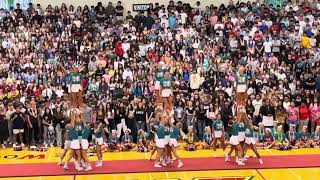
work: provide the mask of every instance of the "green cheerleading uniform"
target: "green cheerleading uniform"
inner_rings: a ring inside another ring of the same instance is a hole
[[[275,139],[278,133],[276,128],[272,128],[271,131],[272,136],[273,136]]]
[[[175,126],[171,128],[170,131],[170,139],[178,139],[180,134],[180,129],[179,129]]]
[[[239,124],[235,122],[235,123],[232,124],[231,131],[231,135],[234,136],[238,136],[239,131],[240,129]]]
[[[163,79],[164,75],[164,70],[159,70],[161,71],[156,72],[155,77],[156,82],[157,81],[161,81]]]
[[[239,140],[238,135],[239,137],[239,132],[240,128],[238,123],[236,122],[235,121],[232,125],[231,130],[231,136],[229,142],[231,145],[239,145]]]
[[[320,133],[315,133],[315,132],[311,134],[311,136],[312,140],[318,142],[320,139]]]
[[[275,136],[275,140],[279,143],[283,143],[285,138],[285,134],[282,132],[277,132],[277,134]]]
[[[310,139],[310,135],[307,131],[307,133],[300,133],[299,135],[299,139],[304,142],[306,142]]]
[[[160,90],[161,88],[161,82],[164,77],[164,70],[159,70],[161,71],[156,72],[155,77],[155,90]]]
[[[101,145],[104,143],[103,140],[102,136],[103,134],[103,128],[99,127],[101,128],[94,134],[95,142],[96,144]]]
[[[83,129],[82,134],[81,145],[82,149],[86,150],[87,148],[88,150],[89,144],[88,140],[90,133],[91,129],[90,126],[87,126]]]
[[[129,136],[124,135],[121,140],[122,143],[132,143],[133,142],[133,138],[130,134]]]
[[[72,140],[72,138],[70,134],[70,128],[66,128],[65,139],[64,145],[64,149],[66,150],[70,149],[71,144]]]
[[[166,124],[164,127],[165,133],[165,143],[166,145],[169,144],[170,140],[171,129],[170,124]]]
[[[213,140],[212,135],[213,134],[210,134],[206,132],[205,132],[203,136],[204,143],[205,141],[209,146],[211,144]]]
[[[253,128],[247,127],[245,131],[245,137],[248,138],[253,138],[254,137],[253,133],[253,131],[254,133]]]
[[[159,148],[164,148],[166,144],[165,136],[166,136],[165,128],[161,125],[159,125],[158,129],[156,131],[156,139],[155,137],[156,146]]]
[[[80,84],[81,82],[82,77],[81,73],[70,73],[69,77],[70,75],[70,83],[73,84]]]
[[[78,138],[78,133],[76,129],[77,128],[70,128],[68,132],[68,134],[69,138],[73,141],[74,140],[78,140],[79,136]]]
[[[82,139],[88,139],[90,134],[91,129],[90,126],[88,126],[84,128],[82,132]]]
[[[158,129],[157,128],[156,133],[157,137],[155,138],[160,139],[164,139],[165,137],[165,130],[163,126],[161,124]]]
[[[78,136],[82,136],[82,130],[84,129],[83,126],[82,122],[76,122],[75,124],[75,128],[78,134]]]
[[[263,142],[264,141],[265,131],[264,129],[260,130],[259,129],[258,136],[258,140],[259,142]]]
[[[76,150],[80,149],[80,142],[77,130],[75,129],[77,128],[71,128],[68,133],[69,133],[69,135],[72,140],[70,146],[70,148]]]
[[[247,125],[245,132],[245,143],[251,145],[249,144],[253,144],[253,146],[256,142],[256,141],[254,137],[254,129],[248,126]]]
[[[239,131],[238,136],[240,142],[244,141],[245,139],[245,132],[247,127],[245,123],[244,122],[240,122],[239,124],[238,122],[239,127]]]
[[[163,78],[161,81],[161,85],[162,89],[171,89],[172,87],[172,79],[170,78]]]
[[[298,134],[295,132],[291,133],[293,132],[288,131],[286,134],[286,139],[288,139],[290,143],[295,143],[296,142],[298,138]]]
[[[179,137],[180,133],[180,129],[179,129],[175,126],[173,127],[171,127],[170,130],[170,136],[169,145],[171,146],[178,147],[178,143],[177,140]]]
[[[222,137],[222,133],[224,130],[224,124],[222,120],[214,120],[212,123],[212,128],[214,132],[213,133],[215,138],[220,138]]]

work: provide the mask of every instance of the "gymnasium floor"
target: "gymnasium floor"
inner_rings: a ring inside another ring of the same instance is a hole
[[[267,150],[259,150],[260,154],[266,158],[277,158],[284,162],[287,160],[287,157],[294,156],[299,157],[299,161],[303,161],[304,157],[314,157],[317,164],[312,167],[296,168],[290,168],[282,167],[281,169],[273,168],[259,168],[259,165],[250,166],[249,169],[236,169],[237,165],[233,170],[214,170],[196,171],[197,167],[193,167],[193,171],[155,172],[132,173],[94,174],[83,174],[79,175],[75,172],[67,175],[45,176],[34,176],[31,174],[26,175],[33,177],[11,177],[1,178],[1,180],[84,180],[138,180],[198,180],[248,180],[281,179],[290,178],[290,180],[316,180],[320,179],[320,163],[318,159],[320,156],[320,148],[316,149],[296,149],[289,151]],[[4,168],[15,164],[17,168],[11,170],[10,176],[14,176],[16,172],[25,170],[25,168],[32,168],[33,164],[39,164],[45,166],[48,164],[55,165],[59,160],[59,156],[62,150],[58,148],[52,148],[45,152],[33,152],[25,150],[18,152],[11,149],[0,149],[0,176],[1,175],[9,172],[1,172],[2,171],[9,171]],[[153,164],[146,159],[149,157],[149,153],[127,152],[122,152],[120,153],[104,153],[105,165],[109,162],[117,163],[126,162],[120,160],[135,160],[148,163],[148,165]],[[179,155],[183,158],[194,160],[212,158],[212,151],[208,150],[198,150],[200,151],[193,152],[179,151]],[[63,170],[58,166],[54,166],[61,174],[65,174]],[[97,160],[95,155],[88,158],[93,161]],[[219,161],[224,164],[222,156],[221,156]],[[255,158],[251,157],[252,158],[251,162],[256,162]],[[134,167],[138,170],[134,172],[139,172],[139,167]],[[218,151],[220,156],[222,155],[222,151]],[[214,158],[212,162],[218,162]],[[250,151],[249,155],[252,155]],[[293,167],[295,162],[293,161]],[[121,164],[124,166],[127,164]],[[250,167],[256,167],[251,169]]]

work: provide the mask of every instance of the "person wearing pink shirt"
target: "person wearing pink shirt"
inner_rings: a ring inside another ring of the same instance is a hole
[[[296,103],[292,102],[291,103],[287,110],[288,114],[288,123],[289,127],[291,125],[297,125],[298,121],[299,114],[299,110],[296,106],[295,108],[295,104]]]
[[[314,98],[312,103],[310,104],[309,109],[310,113],[311,127],[311,132],[314,132],[316,126],[320,124],[320,106],[318,100],[318,98]]]

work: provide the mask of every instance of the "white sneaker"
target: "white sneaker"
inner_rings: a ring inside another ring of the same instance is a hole
[[[23,143],[20,144],[22,145],[20,146],[25,147],[25,144]]]
[[[154,167],[159,168],[163,167],[158,163],[156,163],[155,162]]]
[[[103,164],[102,161],[100,161],[96,163],[96,167],[102,167]]]
[[[77,167],[76,168],[77,171],[81,171],[85,169],[84,168],[79,166]]]
[[[164,161],[160,164],[164,167],[168,166],[167,165]]]
[[[50,143],[50,147],[53,147],[53,143]]]
[[[229,162],[230,160],[228,154],[225,159],[225,162]]]
[[[179,168],[183,166],[182,160],[181,162],[180,160],[177,167]]]
[[[259,162],[262,166],[263,162],[262,159],[259,159]]]
[[[58,165],[59,166],[63,166],[65,164],[63,162],[59,162]]]
[[[17,147],[17,145],[15,144],[13,144],[13,148]]]
[[[93,168],[89,165],[90,166],[87,166],[83,169],[86,171],[91,171],[92,169]]]
[[[237,163],[240,167],[241,166],[245,165],[244,162],[243,162],[239,160]]]
[[[62,167],[66,170],[69,170],[69,168],[67,164],[66,164]]]

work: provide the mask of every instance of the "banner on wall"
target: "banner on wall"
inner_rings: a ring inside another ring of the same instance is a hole
[[[150,6],[150,4],[133,4],[133,11],[146,11]]]
[[[11,7],[16,7],[16,4],[19,3],[22,10],[23,9],[27,9],[29,6],[29,2],[30,4],[31,0],[0,0],[0,8],[3,8],[8,10]]]

